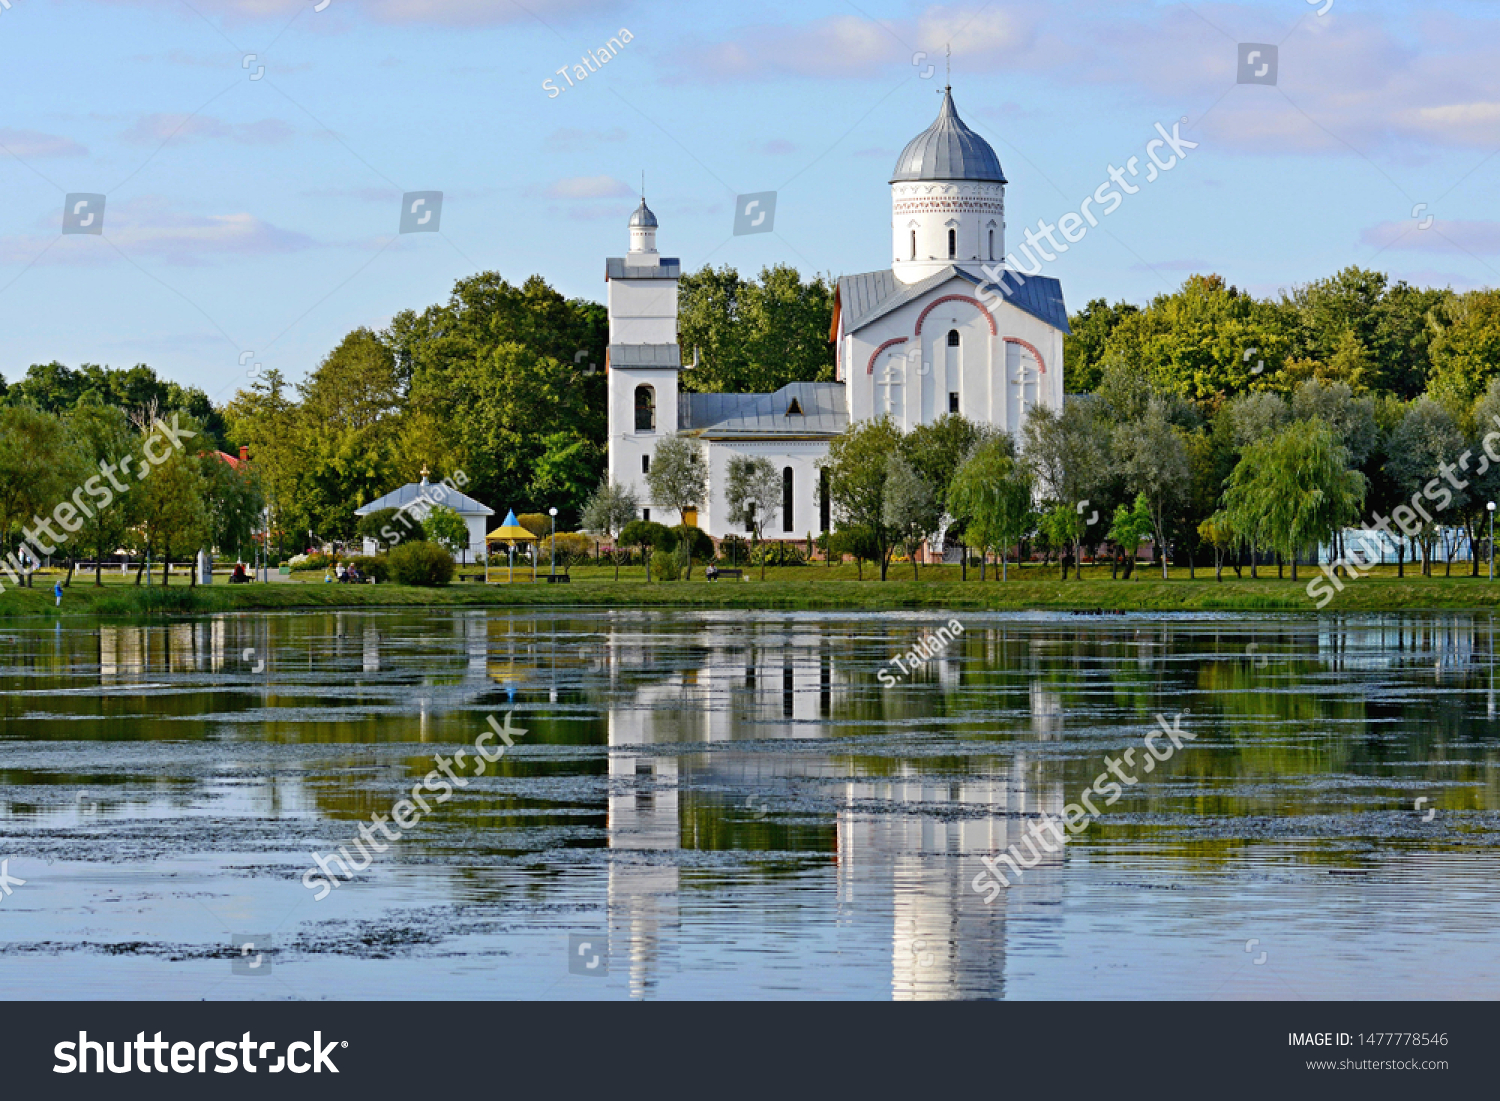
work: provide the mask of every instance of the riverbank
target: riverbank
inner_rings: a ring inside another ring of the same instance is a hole
[[[65,592],[62,610],[54,608],[50,578],[38,576],[35,590],[7,588],[0,595],[0,617],[121,616],[312,608],[348,608],[389,606],[662,607],[738,609],[877,610],[889,608],[941,608],[985,610],[1146,611],[1266,611],[1308,613],[1319,611],[1306,591],[1311,575],[1304,570],[1298,582],[1271,576],[1214,579],[1211,571],[1200,571],[1196,580],[1175,569],[1165,582],[1157,573],[1139,573],[1133,580],[1112,580],[1103,570],[1063,582],[1056,569],[1013,570],[1008,581],[980,580],[975,569],[962,581],[958,567],[925,567],[918,581],[894,567],[885,583],[869,568],[860,582],[853,567],[768,569],[765,582],[755,576],[706,584],[698,570],[692,582],[646,583],[639,570],[624,573],[616,582],[610,569],[578,568],[567,585],[521,582],[511,585],[455,584],[433,589],[388,585],[339,585],[297,580],[239,586],[145,588],[116,582],[95,587],[91,578],[78,577]],[[1500,585],[1481,577],[1396,577],[1394,569],[1350,582],[1321,611],[1328,613],[1422,610],[1494,610],[1500,606]]]

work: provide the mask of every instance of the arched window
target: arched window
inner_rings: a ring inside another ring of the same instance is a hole
[[[782,474],[782,525],[784,533],[794,531],[793,504],[793,471],[791,467],[784,467]]]
[[[991,262],[995,259],[994,252],[994,230],[992,229],[988,231],[988,258]]]
[[[917,238],[916,232],[913,228],[910,233],[910,260],[916,260]]]
[[[960,343],[960,335],[957,329],[951,329],[947,335],[947,345],[950,347],[959,347]]]
[[[651,432],[655,430],[655,398],[654,389],[646,384],[636,387],[635,394],[635,432]]]
[[[950,229],[948,232],[948,254],[949,258],[956,258],[956,230]]]

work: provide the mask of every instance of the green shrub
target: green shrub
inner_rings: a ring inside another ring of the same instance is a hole
[[[749,549],[747,541],[739,535],[731,534],[720,540],[717,564],[732,566],[745,566],[749,559]]]
[[[334,561],[331,556],[321,553],[294,555],[288,562],[293,571],[303,571],[324,570],[330,567]]]
[[[393,548],[385,558],[390,580],[399,584],[430,587],[449,584],[454,574],[454,560],[448,551],[435,543],[421,541],[417,542],[404,542]]]
[[[384,583],[390,581],[390,574],[388,566],[388,556],[356,556],[347,560],[346,565],[355,566],[362,575],[367,578],[372,578],[378,583]]]
[[[806,561],[801,549],[797,544],[789,542],[766,542],[752,549],[750,557],[750,564],[756,566],[764,565],[771,566],[805,566]]]

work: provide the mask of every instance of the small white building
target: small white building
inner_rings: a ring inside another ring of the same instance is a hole
[[[788,539],[829,530],[830,518],[818,486],[829,443],[852,423],[887,416],[905,432],[951,412],[1018,436],[1028,411],[1039,406],[1060,410],[1063,402],[1062,351],[1069,320],[1058,280],[1004,267],[1004,189],[1007,182],[991,145],[962,122],[947,88],[936,121],[906,145],[892,174],[891,267],[838,279],[830,340],[836,343],[837,382],[792,384],[772,394],[698,394],[680,389],[683,365],[677,330],[679,259],[659,256],[656,245],[658,221],[643,199],[629,222],[630,248],[625,258],[608,258],[608,477],[635,490],[647,520],[695,523],[716,538],[735,533],[722,492],[731,455],[765,456],[783,475],[783,499],[766,537]],[[702,439],[709,471],[709,493],[702,509],[681,517],[652,500],[645,477],[657,441],[675,433]]]
[[[355,510],[355,516],[362,518],[386,509],[395,509],[406,513],[417,521],[422,520],[433,507],[439,505],[452,509],[463,519],[468,531],[468,548],[460,553],[460,563],[466,563],[485,553],[488,518],[494,516],[494,510],[463,494],[450,476],[437,484],[430,484],[428,468],[423,467],[419,483],[409,483]],[[375,555],[377,546],[375,540],[364,538],[364,555]],[[406,530],[398,519],[390,526],[393,534],[404,538]],[[460,474],[463,485],[468,480]]]

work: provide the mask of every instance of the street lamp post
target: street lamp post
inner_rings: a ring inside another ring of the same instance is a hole
[[[1489,514],[1490,533],[1489,560],[1489,580],[1494,581],[1494,517],[1497,504],[1493,501],[1489,501],[1486,506]]]
[[[551,519],[551,528],[550,551],[551,565],[550,570],[552,578],[556,577],[555,566],[555,538],[556,518],[558,510],[555,506],[548,509]]]

